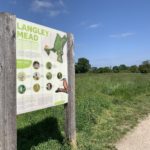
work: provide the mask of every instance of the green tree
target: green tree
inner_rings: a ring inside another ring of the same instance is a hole
[[[145,60],[147,61],[143,61],[141,65],[139,67],[139,71],[142,73],[150,73],[150,60]]]
[[[120,72],[121,71],[124,71],[128,69],[128,68],[125,64],[121,64],[119,67]]]
[[[85,73],[89,71],[91,67],[91,66],[88,59],[84,58],[79,58],[78,61],[75,66],[76,68],[76,73]]]
[[[113,70],[114,73],[119,73],[119,67],[118,66],[114,66],[112,70]]]
[[[103,69],[105,74],[106,73],[110,73],[111,72],[111,68],[109,67],[105,67]]]
[[[77,62],[75,65],[75,73],[79,73],[79,68]]]
[[[138,67],[136,65],[132,65],[134,66],[129,67],[129,71],[133,73],[138,73]]]
[[[143,61],[142,64],[143,65],[148,65],[149,67],[150,63],[150,60],[145,60],[147,61]]]
[[[90,70],[91,72],[96,73],[98,72],[98,68],[96,67],[92,67]]]
[[[98,73],[104,73],[104,69],[105,68],[102,67],[98,68]]]

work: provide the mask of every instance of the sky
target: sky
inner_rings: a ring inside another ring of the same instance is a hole
[[[0,0],[0,12],[9,12],[15,14],[19,18],[23,19],[66,32],[74,33],[75,45],[75,61],[82,57],[89,59],[91,65],[96,67],[109,66],[113,66],[123,64],[130,65],[139,65],[142,61],[150,59],[150,0]]]

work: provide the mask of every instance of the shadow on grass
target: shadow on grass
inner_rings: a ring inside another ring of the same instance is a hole
[[[36,124],[30,126],[23,129],[19,129],[17,132],[17,150],[30,150],[32,146],[36,146],[41,143],[48,141],[50,139],[56,140],[61,144],[63,144],[64,137],[62,135],[59,129],[57,119],[52,117],[50,117]]]

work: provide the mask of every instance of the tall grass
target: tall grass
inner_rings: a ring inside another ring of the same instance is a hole
[[[123,73],[119,74],[82,74],[76,75],[76,108],[77,130],[77,134],[78,150],[106,150],[115,149],[114,143],[124,135],[128,131],[136,125],[140,119],[146,116],[150,111],[150,74],[143,75],[141,74],[136,74]],[[35,112],[22,115],[17,117],[18,133],[18,150],[69,150],[70,148],[66,141],[64,137],[64,121],[63,106],[59,106],[57,107],[51,108]]]

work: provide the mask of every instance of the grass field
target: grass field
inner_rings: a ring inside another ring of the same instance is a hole
[[[150,111],[150,74],[140,75],[142,74],[133,74],[122,73],[118,74],[84,74],[76,75],[76,106],[77,128],[77,134],[78,150],[115,150],[115,142],[119,139],[128,131],[136,125],[140,119],[144,118]],[[25,114],[17,117],[18,139],[18,150],[69,150],[70,148],[66,141],[64,137],[64,117],[63,106],[58,106],[56,107],[47,109],[30,113]]]

